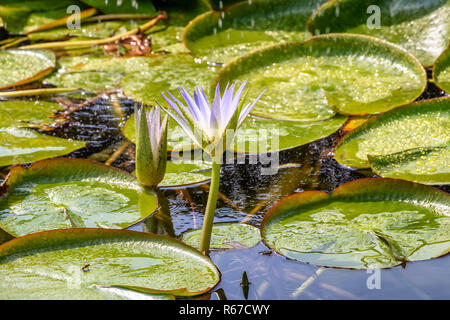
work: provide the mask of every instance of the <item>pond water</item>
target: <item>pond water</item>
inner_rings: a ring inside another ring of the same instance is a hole
[[[450,299],[450,254],[439,258],[376,271],[322,268],[288,259],[272,251],[261,242],[254,247],[246,249],[239,248],[223,251],[213,251],[210,256],[223,275],[221,282],[206,298],[216,299]],[[215,222],[244,222],[258,227],[261,219],[270,207],[285,196],[305,190],[320,190],[329,192],[344,183],[371,175],[367,172],[347,169],[336,162],[333,157],[333,148],[344,133],[340,130],[331,136],[300,147],[280,152],[281,167],[276,175],[260,175],[261,165],[245,164],[225,165],[222,169],[220,192],[225,196],[218,201]],[[105,161],[111,153],[127,140],[122,135],[120,129],[126,119],[133,111],[134,102],[126,99],[119,100],[120,110],[113,107],[114,101],[106,99],[99,99],[72,113],[70,120],[49,133],[57,136],[87,141],[87,147],[72,153],[70,157],[81,157]],[[167,198],[170,215],[161,213],[130,228],[137,231],[147,231],[179,237],[186,231],[201,227],[208,194],[204,185],[188,188],[162,190],[163,196]],[[112,165],[131,172],[135,169],[131,155],[135,146],[131,145],[129,150],[117,158]],[[419,99],[426,99],[446,95],[430,83],[428,89]],[[244,271],[248,278],[248,285],[242,284]],[[445,191],[450,191],[450,185],[438,186]],[[374,281],[375,274],[380,281]]]

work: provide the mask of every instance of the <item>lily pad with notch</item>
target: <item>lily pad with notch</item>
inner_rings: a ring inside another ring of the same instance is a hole
[[[39,231],[66,228],[77,228],[94,227],[120,229],[128,227],[143,220],[155,212],[158,206],[157,197],[153,192],[140,186],[135,178],[124,171],[91,161],[82,159],[54,159],[38,161],[26,168],[19,166],[13,167],[4,183],[0,199],[0,227],[14,236],[20,236]]]
[[[336,112],[351,115],[360,115],[381,113],[414,100],[422,93],[426,86],[426,74],[419,61],[406,51],[386,41],[361,35],[331,34],[315,37],[306,41],[273,45],[253,51],[233,60],[222,68],[215,79],[215,83],[241,82],[247,79],[251,88],[248,94],[248,99],[255,99],[264,89],[268,89],[251,112],[255,115],[280,120],[317,121],[332,118]]]
[[[374,178],[367,178],[353,181],[342,185],[329,194],[321,191],[307,191],[284,198],[270,210],[261,223],[261,233],[264,241],[270,248],[291,259],[322,266],[361,269],[388,268],[410,261],[417,261],[435,258],[450,253],[450,195],[432,187],[401,180]]]
[[[433,68],[433,79],[436,85],[438,85],[440,88],[450,94],[450,45],[441,55],[437,60]]]
[[[349,167],[362,168],[366,168],[370,167],[368,156],[384,156],[416,148],[427,148],[445,146],[450,142],[450,132],[448,129],[450,126],[450,98],[439,98],[417,102],[394,109],[369,120],[351,132],[342,139],[335,149],[335,159],[340,163]]]
[[[0,275],[3,280],[0,284],[0,299],[103,299],[136,298],[142,299],[144,294],[154,298],[170,298],[174,296],[195,296],[208,291],[220,281],[220,273],[209,258],[192,248],[171,238],[152,234],[125,230],[91,229],[63,229],[36,233],[15,239],[0,246]],[[89,263],[89,271],[84,267]]]

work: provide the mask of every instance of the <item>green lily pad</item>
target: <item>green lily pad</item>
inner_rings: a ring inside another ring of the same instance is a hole
[[[261,153],[269,151],[278,151],[285,150],[303,145],[330,135],[338,130],[347,121],[347,116],[337,115],[335,117],[323,121],[305,122],[274,120],[249,116],[238,130],[233,147],[234,151],[245,153]],[[185,134],[183,130],[172,118],[169,119],[168,140],[168,151],[189,149],[194,147],[193,141]],[[121,132],[131,141],[135,142],[135,122],[133,114],[126,122]]]
[[[199,16],[188,25],[183,36],[184,43],[191,52],[197,57],[214,62],[226,62],[245,53],[258,48],[283,41],[302,41],[308,38],[309,34],[306,29],[306,23],[309,16],[325,1],[297,0],[280,0],[274,1],[254,0],[249,2],[243,1],[220,11],[210,11]]]
[[[216,10],[220,10],[235,3],[242,1],[243,0],[207,0],[204,2],[206,2],[210,5],[212,9]],[[252,0],[249,1],[252,2]]]
[[[78,141],[59,138],[42,134],[30,129],[25,129],[28,127],[37,127],[51,122],[50,116],[63,108],[59,105],[54,103],[39,101],[31,101],[13,100],[11,101],[0,101],[0,166],[25,163],[63,155],[67,154],[78,149],[85,147],[85,142]]]
[[[212,230],[210,248],[213,249],[224,249],[243,248],[241,247],[249,248],[254,246],[259,243],[261,239],[259,229],[250,225],[235,223],[223,223],[221,224],[214,224]],[[184,233],[182,237],[183,242],[193,247],[198,248],[200,244],[201,229],[196,229]]]
[[[381,113],[403,104],[411,102],[419,96],[426,87],[426,74],[420,63],[407,52],[385,41],[365,36],[333,34],[316,37],[301,43],[287,43],[263,48],[242,56],[225,65],[219,72],[214,82],[224,83],[247,80],[251,89],[248,94],[248,99],[254,99],[262,90],[267,89],[253,110],[251,114],[283,120],[312,121],[322,120],[333,117],[336,108],[340,113],[357,115]]]
[[[162,101],[161,92],[169,91],[173,94],[177,94],[177,88],[181,87],[185,88],[188,92],[193,92],[196,85],[200,86],[204,88],[209,88],[213,80],[217,68],[201,63],[196,62],[190,55],[181,54],[169,55],[146,59],[147,64],[142,63],[140,72],[130,72],[121,80],[121,87],[125,95],[137,101],[150,105],[155,105],[157,101]]]
[[[450,132],[448,129],[450,126],[450,98],[426,100],[400,107],[385,113],[377,117],[370,119],[343,138],[336,148],[335,153],[335,159],[340,163],[347,166],[358,168],[365,168],[369,167],[368,155],[375,156],[382,156],[396,153],[416,148],[424,148],[444,146],[450,142]]]
[[[307,25],[312,34],[341,32],[363,34],[378,37],[399,45],[413,54],[420,60],[423,65],[430,66],[449,44],[450,34],[450,0],[445,0],[331,0],[321,6],[311,18]],[[377,26],[375,16],[379,8],[379,26]]]
[[[446,92],[450,93],[450,47],[446,50],[442,54],[437,60],[433,68],[433,79],[436,84]]]
[[[86,147],[86,142],[60,138],[44,134],[41,134],[31,129],[23,128],[0,128],[0,167],[15,164],[22,164],[49,158],[61,156],[68,154],[74,151]]]
[[[41,78],[50,73],[55,67],[55,56],[52,51],[44,50],[0,50],[0,89],[21,85],[32,82]]]
[[[44,230],[79,227],[125,228],[138,222],[152,214],[158,206],[157,198],[153,193],[141,187],[135,178],[127,173],[117,169],[87,160],[77,159],[53,159],[36,162],[26,169],[20,166],[13,167],[7,179],[4,183],[6,187],[0,198],[0,227],[15,237]]]
[[[444,147],[417,148],[383,156],[368,156],[369,161],[372,169],[376,174],[382,177],[395,178],[422,183],[434,185],[445,184],[450,184],[450,146],[442,146]]]
[[[2,0],[0,3],[0,15],[4,22],[6,27],[10,33],[25,33],[31,30],[64,17],[67,16],[67,7],[74,4],[79,6],[82,11],[85,7],[82,3],[72,0],[62,0],[52,3],[50,9],[48,0],[20,0],[16,1],[6,0]]]
[[[171,238],[147,233],[123,230],[91,229],[69,229],[42,232],[29,235],[12,240],[0,246],[0,299],[94,299],[117,298],[116,294],[105,291],[102,287],[129,289],[136,289],[141,292],[187,296],[197,295],[208,291],[220,281],[220,274],[210,259],[194,249]]]
[[[211,163],[199,160],[168,160],[166,166],[166,170],[164,178],[158,186],[166,188],[169,187],[179,187],[196,185],[208,182],[211,178]]]
[[[263,239],[267,245],[281,254],[291,259],[323,266],[362,269],[385,268],[395,266],[407,261],[416,261],[434,258],[450,252],[450,196],[444,192],[427,186],[400,180],[369,178],[352,181],[339,187],[330,194],[319,191],[307,191],[284,198],[270,210],[261,223],[261,232]]]
[[[235,138],[234,151],[245,153],[265,153],[268,151],[278,151],[285,150],[303,145],[328,136],[337,131],[347,120],[347,116],[337,115],[334,117],[323,121],[305,122],[290,121],[274,120],[249,116],[244,122],[240,128]]]
[[[1,244],[14,238],[14,237],[2,229],[0,227],[0,244]]]

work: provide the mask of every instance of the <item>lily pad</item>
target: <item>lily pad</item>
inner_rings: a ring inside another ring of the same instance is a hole
[[[450,46],[437,60],[434,66],[433,71],[433,79],[436,84],[441,88],[448,93],[450,93]]]
[[[211,178],[211,164],[207,162],[199,160],[168,160],[166,166],[166,172],[164,178],[158,186],[163,188],[174,187],[180,187],[197,185],[208,182]]]
[[[188,92],[193,92],[196,85],[207,88],[211,85],[217,68],[198,62],[192,57],[186,54],[178,54],[176,55],[169,55],[147,59],[145,65],[141,63],[141,68],[140,72],[127,73],[121,82],[121,87],[125,95],[135,100],[149,105],[153,105],[162,100],[161,93],[169,90],[172,94],[176,94],[177,88],[181,87],[185,88]]]
[[[235,138],[234,151],[245,153],[265,153],[269,151],[279,151],[294,148],[328,136],[337,131],[346,121],[348,117],[341,115],[337,115],[334,117],[323,121],[305,122],[274,120],[250,116],[244,121]]]
[[[382,177],[402,179],[431,185],[450,184],[450,146],[443,147],[417,148],[383,156],[368,156],[369,161],[373,171],[378,175]]]
[[[216,10],[220,10],[237,2],[243,1],[241,0],[207,0],[204,2],[209,3],[212,9]],[[251,0],[250,1],[251,3]]]
[[[413,54],[420,60],[423,65],[430,66],[449,44],[450,34],[450,0],[331,0],[321,6],[311,18],[307,25],[312,34],[341,32],[363,34],[378,37],[399,45]],[[377,25],[376,16],[379,12],[379,25]]]
[[[126,289],[135,288],[142,292],[149,292],[159,294],[173,294],[179,296],[192,296],[207,292],[221,280],[219,272],[210,259],[194,249],[171,238],[147,233],[123,230],[91,229],[68,229],[41,232],[15,239],[0,246],[0,299],[114,299],[118,296],[101,288],[105,286]]]
[[[49,158],[61,156],[68,154],[74,151],[86,147],[86,142],[60,138],[44,134],[41,134],[34,130],[25,128],[13,128],[15,127],[3,128],[0,127],[0,167],[15,164],[22,164]]]
[[[265,153],[268,151],[278,151],[285,150],[303,145],[330,135],[337,131],[347,121],[347,116],[337,115],[335,117],[323,121],[305,122],[275,120],[249,116],[238,130],[233,147],[233,151],[244,153]],[[182,128],[173,120],[169,118],[168,141],[168,151],[184,150],[194,148],[194,143],[184,132]],[[123,134],[131,141],[135,142],[135,122],[133,114],[126,122],[122,130]]]
[[[183,37],[186,47],[197,57],[213,62],[226,62],[245,53],[263,46],[284,41],[302,41],[308,38],[309,34],[306,29],[306,23],[309,17],[324,1],[300,0],[280,0],[274,1],[254,0],[252,1],[243,1],[220,11],[211,11],[203,14],[194,19],[186,28]]]
[[[339,187],[330,194],[319,191],[307,191],[284,198],[270,210],[261,223],[261,232],[263,239],[267,245],[281,254],[291,259],[323,266],[362,269],[385,268],[395,266],[407,261],[416,261],[434,258],[450,252],[450,196],[442,191],[427,186],[401,180],[370,178],[352,181]]]
[[[334,34],[316,37],[301,43],[286,43],[256,50],[231,61],[220,70],[214,82],[223,83],[248,80],[251,89],[247,97],[254,100],[262,90],[267,89],[253,110],[251,114],[282,120],[313,121],[322,120],[333,117],[336,109],[341,113],[359,115],[381,113],[416,99],[426,87],[426,74],[420,62],[404,50],[385,41],[367,36]]]
[[[0,199],[0,227],[15,237],[39,231],[64,228],[85,227],[95,227],[119,229],[125,228],[138,222],[152,214],[158,206],[157,197],[150,191],[141,187],[135,178],[127,173],[117,169],[87,160],[77,159],[50,159],[36,162],[26,169],[20,166],[13,167],[7,179],[3,184],[5,188]]]
[[[64,139],[42,134],[30,129],[25,129],[28,127],[37,127],[51,122],[50,116],[59,110],[63,109],[60,105],[53,103],[41,101],[31,101],[13,100],[11,101],[0,101],[0,166],[25,163],[63,155],[67,154],[78,149],[85,147],[85,142]]]
[[[261,239],[258,228],[246,224],[232,223],[224,223],[220,224],[214,224],[212,230],[210,248],[213,249],[222,249],[245,248],[249,248],[254,246],[259,243]],[[187,232],[183,234],[182,239],[183,242],[193,247],[198,248],[200,243],[201,229],[195,229]]]
[[[365,123],[351,132],[343,138],[336,148],[335,153],[335,159],[340,163],[347,166],[358,168],[365,168],[369,167],[368,155],[375,156],[382,156],[396,153],[416,148],[424,148],[444,146],[450,142],[450,132],[448,129],[450,126],[450,98],[441,98],[422,101],[394,109],[374,118],[370,119]]]
[[[55,56],[52,51],[44,50],[0,50],[0,89],[8,88],[32,82],[39,79],[52,72],[55,67]]]

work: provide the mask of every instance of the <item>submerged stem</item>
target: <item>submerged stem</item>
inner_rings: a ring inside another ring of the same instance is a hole
[[[200,242],[200,251],[205,254],[209,251],[212,230],[217,200],[219,187],[221,165],[214,161],[212,165],[212,174],[207,204],[202,230]]]

